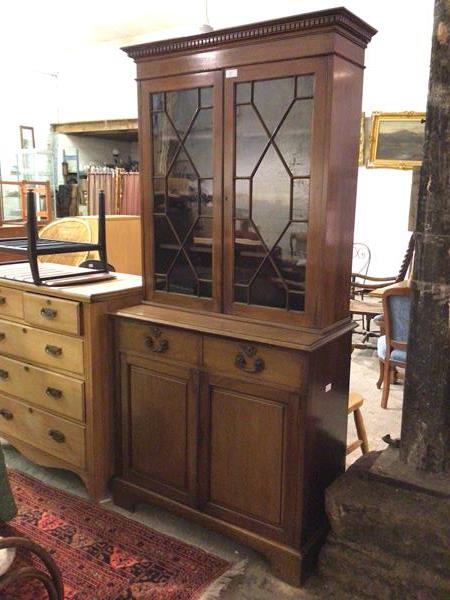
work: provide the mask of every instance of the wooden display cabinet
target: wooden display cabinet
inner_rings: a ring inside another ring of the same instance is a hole
[[[345,9],[335,9],[184,38],[134,46],[125,50],[137,62],[143,215],[144,303],[116,312],[115,327],[120,392],[117,403],[118,445],[114,502],[131,509],[139,501],[151,502],[244,542],[267,556],[279,576],[297,585],[311,569],[328,528],[324,510],[324,490],[344,469],[345,459],[351,328],[349,294],[359,138],[364,50],[375,30]]]

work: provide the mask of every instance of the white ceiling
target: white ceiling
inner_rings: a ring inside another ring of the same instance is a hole
[[[109,0],[73,0],[69,2],[56,2],[52,0],[15,0],[2,4],[2,32],[0,38],[0,50],[2,54],[2,64],[6,51],[10,57],[32,62],[39,58],[70,52],[82,46],[99,42],[113,42],[119,45],[194,33],[206,22],[206,0]],[[215,29],[284,15],[304,12],[305,0],[279,0],[275,3],[262,0],[208,0],[209,20]]]

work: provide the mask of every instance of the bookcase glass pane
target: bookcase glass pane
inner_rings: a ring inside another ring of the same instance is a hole
[[[310,194],[310,162],[314,80],[312,74],[236,84],[235,103],[236,127],[234,222],[234,301],[298,312],[305,311],[307,246]]]
[[[153,93],[150,99],[150,107],[152,128],[154,220],[154,249],[155,263],[154,283],[156,289],[174,293],[206,297],[212,297],[212,250],[213,174],[212,152],[213,148],[212,111],[212,86],[175,91]]]

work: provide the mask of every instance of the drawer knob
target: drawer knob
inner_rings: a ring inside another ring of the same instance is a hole
[[[50,429],[48,433],[49,435],[55,442],[59,443],[63,443],[67,440],[65,436],[61,431],[53,429]]]
[[[2,341],[6,338],[6,334],[5,333],[1,333],[0,331],[0,341]]]
[[[241,351],[236,355],[234,363],[236,367],[245,372],[250,373],[258,373],[262,372],[265,368],[265,364],[264,360],[260,357],[256,356],[257,352],[257,348],[250,344],[240,344]]]
[[[47,307],[43,307],[40,311],[41,316],[48,319],[52,319],[56,318],[57,314],[57,310]]]
[[[5,420],[9,420],[13,419],[13,413],[10,411],[6,409],[0,409],[0,414]]]
[[[3,369],[0,369],[0,379],[7,380],[9,376],[9,372]]]
[[[54,399],[59,399],[62,397],[63,393],[62,391],[56,388],[51,387],[47,387],[45,392],[47,396],[48,396]]]
[[[7,300],[6,297],[2,296],[0,296],[0,305],[5,305]]]
[[[62,354],[62,349],[63,348],[52,345],[47,344],[45,347],[45,352],[50,355],[55,357],[63,355]]]
[[[145,338],[145,344],[152,352],[157,353],[162,353],[166,352],[169,348],[169,341],[166,339],[161,337],[163,332],[157,327],[150,327],[151,335]]]

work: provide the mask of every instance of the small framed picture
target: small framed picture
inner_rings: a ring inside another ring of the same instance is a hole
[[[20,126],[20,130],[21,148],[26,150],[35,148],[34,128],[29,126]]]
[[[425,113],[413,112],[387,113],[376,112],[372,114],[369,153],[367,167],[382,168],[411,169],[416,166],[420,166],[422,162],[425,125]]]

